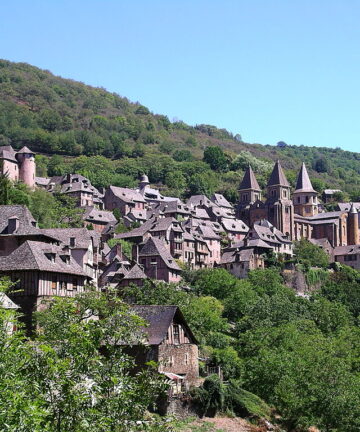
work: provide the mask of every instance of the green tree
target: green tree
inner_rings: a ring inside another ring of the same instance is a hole
[[[210,146],[205,149],[204,154],[203,160],[210,165],[211,168],[217,171],[226,171],[228,168],[228,161],[221,147],[217,146]]]

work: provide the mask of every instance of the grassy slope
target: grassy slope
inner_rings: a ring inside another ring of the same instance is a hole
[[[291,179],[293,181],[302,160],[311,168],[320,157],[329,161],[328,173],[318,173],[310,168],[310,176],[322,179],[327,187],[336,187],[355,193],[360,189],[360,154],[337,149],[289,146],[285,148],[240,142],[225,130],[203,125],[192,127],[181,122],[171,123],[165,116],[151,114],[145,107],[132,103],[125,98],[100,88],[94,88],[72,80],[56,77],[51,73],[23,63],[16,63],[0,60],[0,144],[10,143],[16,148],[26,144],[38,152],[53,154],[55,153],[75,156],[83,154],[90,156],[100,154],[111,158],[120,159],[137,145],[145,146],[146,154],[163,153],[167,145],[167,153],[173,154],[175,150],[184,149],[189,150],[196,159],[201,159],[205,147],[209,145],[220,145],[233,159],[239,152],[247,151],[257,158],[274,161],[280,158]]]

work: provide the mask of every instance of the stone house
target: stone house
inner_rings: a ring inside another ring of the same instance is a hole
[[[49,236],[56,239],[64,246],[68,248],[69,252],[74,260],[83,270],[91,280],[93,285],[97,287],[98,271],[98,266],[100,255],[100,236],[96,231],[92,231],[85,228],[54,228],[50,229],[43,229],[40,231]]]
[[[224,268],[236,277],[240,279],[248,278],[247,277],[250,270],[259,269],[263,269],[265,266],[263,253],[263,249],[260,247],[254,247],[243,245],[242,247],[238,247],[228,248],[224,251],[221,257],[220,267]]]
[[[121,215],[125,216],[133,210],[144,210],[147,204],[143,196],[137,191],[133,189],[110,186],[105,193],[104,199],[105,209],[112,211],[117,208],[120,211]]]
[[[50,192],[59,192],[75,199],[77,205],[81,207],[96,206],[102,209],[103,207],[102,195],[91,183],[89,179],[79,174],[68,174],[61,176],[57,176],[50,178],[46,190]]]
[[[101,234],[104,230],[109,224],[116,224],[117,220],[111,211],[101,210],[96,207],[90,206],[84,207],[84,212],[82,216],[83,221],[85,226],[89,225],[93,227],[95,231]]]
[[[350,245],[348,246],[339,246],[334,248],[333,253],[334,261],[351,267],[357,270],[360,270],[360,245]]]
[[[149,237],[144,244],[134,246],[133,251],[133,259],[141,265],[146,276],[151,279],[162,280],[166,282],[178,282],[181,278],[181,270],[161,239],[154,237]]]
[[[199,377],[198,348],[198,343],[182,314],[180,309],[176,306],[142,305],[134,305],[130,307],[134,313],[144,319],[148,325],[142,329],[145,347],[138,345],[133,346],[130,351],[139,367],[144,367],[146,363],[151,360],[158,363],[158,371],[166,376],[172,382],[171,395],[173,396],[187,390],[192,386],[198,385]]]

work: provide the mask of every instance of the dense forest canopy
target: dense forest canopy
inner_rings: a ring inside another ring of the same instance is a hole
[[[360,154],[335,148],[295,146],[291,145],[277,146],[244,143],[239,134],[235,135],[225,130],[204,124],[192,127],[181,121],[170,121],[166,116],[151,113],[148,108],[104,89],[91,87],[75,81],[54,76],[50,73],[24,63],[16,63],[0,60],[0,145],[12,144],[16,149],[26,145],[38,153],[58,156],[49,164],[48,158],[38,158],[40,175],[49,175],[71,171],[91,173],[93,183],[97,186],[106,186],[110,183],[132,187],[140,172],[146,172],[153,183],[163,184],[166,192],[179,196],[184,196],[194,193],[222,192],[231,201],[236,200],[238,183],[247,164],[251,163],[258,177],[260,185],[265,186],[273,161],[281,160],[292,186],[302,160],[307,164],[316,189],[320,191],[325,188],[338,188],[349,194],[352,200],[359,199],[360,177]],[[95,173],[92,169],[94,165],[101,167]]]

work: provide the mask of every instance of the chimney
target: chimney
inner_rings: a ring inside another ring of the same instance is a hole
[[[19,218],[16,216],[14,216],[8,219],[8,234],[10,234],[16,232],[19,228]]]
[[[134,243],[132,247],[132,257],[128,257],[129,259],[133,258],[131,259],[136,262],[138,261],[139,249],[139,245]]]
[[[121,257],[122,253],[122,245],[121,243],[117,243],[116,246],[116,254]]]

